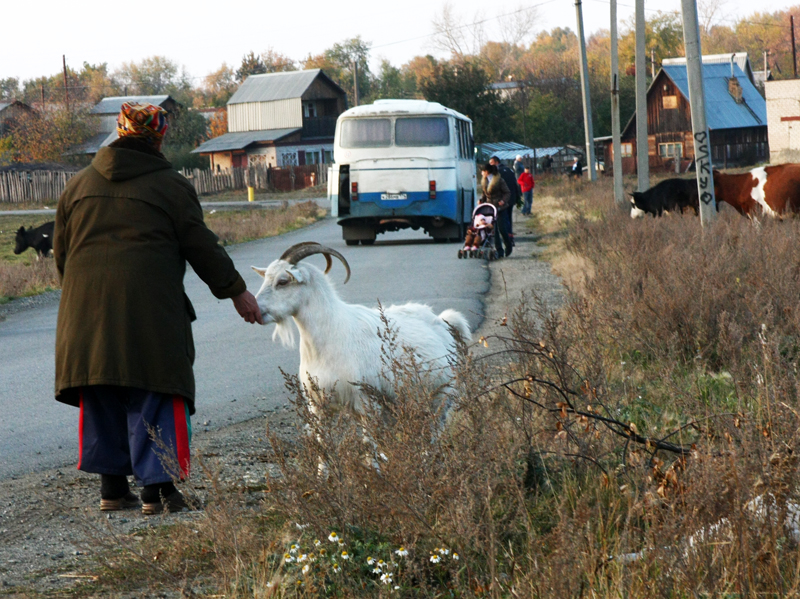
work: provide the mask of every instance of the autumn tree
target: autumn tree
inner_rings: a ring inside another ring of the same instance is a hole
[[[19,98],[21,90],[19,79],[12,77],[8,78],[0,78],[0,100],[13,100]]]
[[[208,122],[208,128],[206,136],[206,139],[211,139],[226,134],[228,131],[228,127],[227,110],[220,108],[214,114]]]
[[[115,74],[123,88],[123,93],[127,95],[148,95],[169,94],[182,103],[190,103],[188,96],[191,90],[191,79],[185,69],[173,61],[163,56],[152,56],[137,62],[123,63],[122,67]]]
[[[45,110],[41,110],[27,118],[18,120],[13,126],[10,136],[13,161],[26,163],[35,162],[55,162],[62,161],[67,153],[76,146],[86,141],[97,132],[99,123],[89,115],[85,109],[77,110],[61,106]]]
[[[303,62],[303,67],[307,69],[320,68],[349,94],[351,101],[355,98],[354,65],[358,65],[358,84],[360,103],[367,103],[371,101],[374,78],[369,68],[368,62],[371,44],[359,36],[335,44],[321,54],[314,56],[309,55]]]
[[[235,71],[224,62],[221,67],[206,76],[203,80],[203,84],[196,94],[194,99],[195,107],[204,107],[208,106],[217,107],[224,107],[238,87]]]

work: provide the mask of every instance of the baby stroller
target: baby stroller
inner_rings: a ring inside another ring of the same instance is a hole
[[[495,248],[495,225],[497,217],[497,210],[495,206],[489,203],[480,203],[474,209],[472,215],[472,222],[466,235],[464,248],[458,251],[458,258],[471,258],[475,257],[493,260],[497,258],[497,252]]]

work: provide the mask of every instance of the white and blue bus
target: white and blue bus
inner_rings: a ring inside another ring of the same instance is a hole
[[[373,244],[378,234],[408,228],[424,230],[437,241],[462,241],[476,202],[476,174],[471,119],[438,103],[416,100],[379,100],[374,103],[349,109],[338,117],[334,145],[334,164],[331,169],[328,186],[332,215],[337,217],[347,245]]]

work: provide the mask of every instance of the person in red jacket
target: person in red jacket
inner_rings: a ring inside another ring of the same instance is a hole
[[[530,167],[526,166],[523,173],[518,177],[518,183],[521,189],[523,196],[523,206],[521,211],[523,215],[530,215],[531,213],[533,194],[533,190],[535,186],[535,182],[530,171]]]

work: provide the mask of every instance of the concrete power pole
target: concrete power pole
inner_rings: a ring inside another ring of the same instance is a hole
[[[590,94],[588,76],[588,64],[586,52],[584,31],[583,24],[581,0],[575,0],[577,22],[580,50],[580,63],[581,85],[583,100],[583,107],[585,131],[586,155],[589,169],[588,173],[590,181],[596,181],[597,176],[596,173],[594,144]]]
[[[359,107],[359,98],[358,75],[358,68],[357,59],[353,61],[354,92],[354,105]]]
[[[716,215],[716,207],[710,148],[710,141],[705,111],[701,48],[696,0],[682,0],[682,10],[688,84],[690,99],[697,181],[700,204],[700,215],[701,225],[705,226],[713,221]]]
[[[617,36],[617,0],[610,0],[611,9],[610,24],[611,64],[611,114],[614,190],[615,199],[618,205],[624,206],[626,202],[624,197],[621,153],[619,95],[618,41]]]
[[[649,187],[649,156],[647,126],[646,77],[645,30],[644,0],[636,0],[635,15],[635,57],[636,125],[636,135],[637,177],[638,191],[646,191]]]

